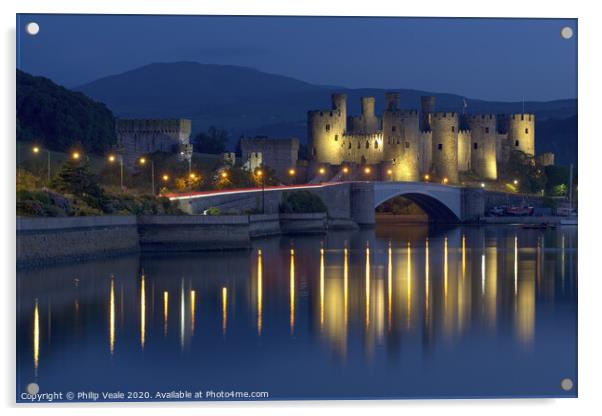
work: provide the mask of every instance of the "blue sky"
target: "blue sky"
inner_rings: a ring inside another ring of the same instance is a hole
[[[577,97],[577,21],[573,19],[503,19],[276,17],[182,16],[83,15],[17,15],[17,66],[32,74],[46,76],[67,87],[74,87],[102,77],[119,73],[153,62],[191,61],[248,66],[267,72],[290,76],[312,83],[350,87],[407,88],[460,94],[470,98],[505,101],[532,100],[547,100]],[[31,20],[40,24],[40,33],[35,36],[26,35],[24,28]],[[563,26],[572,26],[575,36],[567,41],[559,35]]]

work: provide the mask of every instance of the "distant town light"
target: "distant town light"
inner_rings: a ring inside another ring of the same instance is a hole
[[[39,154],[40,148],[38,146],[34,146],[32,149],[33,153],[37,154],[38,152]]]

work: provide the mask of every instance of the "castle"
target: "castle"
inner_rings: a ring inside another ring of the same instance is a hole
[[[531,114],[514,114],[506,115],[484,114],[461,115],[454,112],[435,112],[435,97],[421,96],[421,111],[399,109],[400,93],[386,92],[385,97],[385,109],[381,117],[375,114],[375,97],[361,97],[361,115],[348,116],[346,94],[332,94],[332,109],[308,111],[308,133],[310,157],[314,166],[319,166],[322,173],[327,167],[330,173],[338,171],[350,172],[360,166],[366,166],[365,170],[382,179],[402,181],[417,181],[426,176],[449,183],[459,183],[459,173],[472,171],[481,178],[487,180],[496,180],[498,176],[498,166],[508,160],[511,150],[517,150],[535,156],[535,116]],[[373,173],[369,166],[376,168]]]
[[[192,145],[190,144],[191,124],[191,120],[187,119],[118,119],[116,122],[116,130],[118,150],[123,158],[123,163],[129,168],[133,167],[139,157],[148,154],[160,151],[160,152],[177,153],[183,159],[189,158],[192,153]]]

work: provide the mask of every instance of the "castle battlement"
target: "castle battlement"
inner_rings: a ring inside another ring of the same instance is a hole
[[[331,95],[332,110],[317,110],[308,112],[308,124],[310,153],[315,162],[336,165],[346,163],[370,164],[391,162],[395,167],[393,177],[399,180],[414,180],[425,174],[448,179],[450,183],[458,182],[458,172],[473,171],[485,179],[497,179],[497,163],[504,163],[511,150],[519,150],[534,155],[535,132],[535,116],[531,114],[510,114],[478,113],[463,115],[453,111],[437,112],[435,108],[435,97],[420,97],[420,111],[413,109],[400,109],[398,92],[386,92],[384,96],[384,110],[381,115],[374,114],[375,102],[374,97],[362,97],[361,114],[348,116],[346,97],[343,93]]]

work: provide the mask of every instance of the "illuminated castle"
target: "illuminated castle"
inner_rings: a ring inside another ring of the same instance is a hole
[[[332,109],[308,111],[308,130],[310,157],[313,163],[334,173],[344,166],[345,172],[365,166],[375,168],[366,170],[383,179],[403,181],[416,181],[425,175],[451,183],[459,183],[459,173],[471,171],[483,179],[492,180],[497,179],[498,164],[507,160],[512,149],[535,156],[535,116],[531,114],[512,114],[508,115],[480,114],[459,115],[453,112],[435,112],[435,97],[421,97],[421,111],[399,109],[399,93],[389,92],[385,94],[385,109],[381,117],[375,115],[375,98],[362,96],[362,115],[347,116],[346,94],[332,94]],[[461,121],[467,128],[461,129]]]

